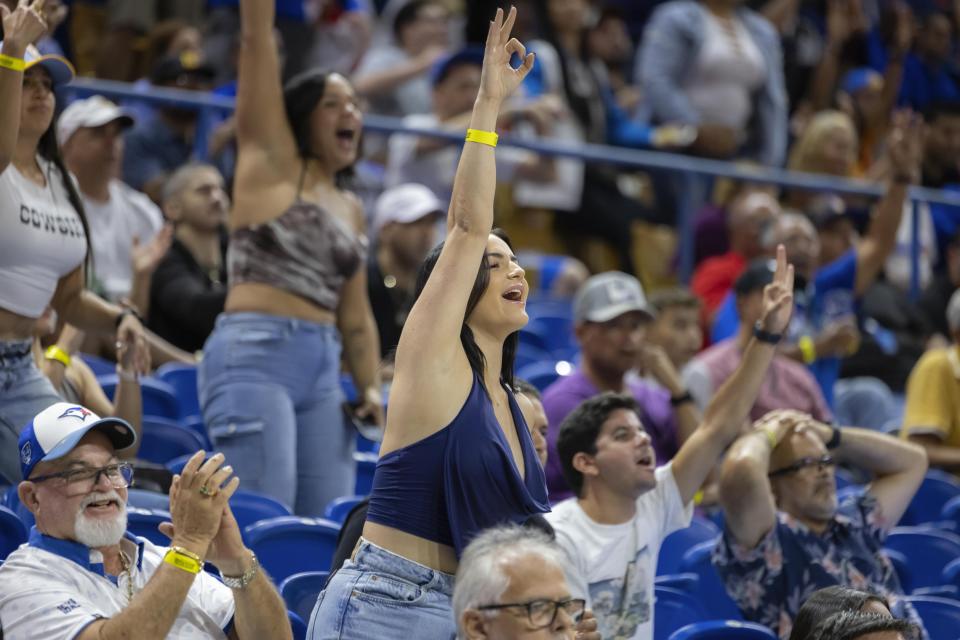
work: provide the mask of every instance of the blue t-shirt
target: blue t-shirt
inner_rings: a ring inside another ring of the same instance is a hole
[[[814,280],[805,292],[795,292],[795,311],[785,338],[791,342],[797,342],[803,335],[816,336],[828,324],[856,314],[855,286],[857,255],[853,248],[841,257],[817,271]],[[735,295],[731,290],[717,311],[711,333],[711,340],[716,343],[736,335],[739,324]],[[810,368],[818,383],[829,406],[833,409],[833,387],[839,376],[840,358],[834,357],[817,358]]]
[[[899,106],[907,106],[919,112],[923,112],[931,103],[942,101],[953,101],[960,100],[960,81],[956,72],[947,65],[941,65],[938,69],[933,69],[924,64],[913,54],[908,54],[904,61],[903,78],[898,99]]]

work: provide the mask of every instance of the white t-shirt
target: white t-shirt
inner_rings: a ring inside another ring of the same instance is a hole
[[[10,554],[0,569],[0,622],[5,640],[71,640],[96,619],[114,617],[128,605],[127,577],[121,576],[117,584],[103,573],[102,554],[76,542],[56,539],[40,534],[34,528],[29,542]],[[225,630],[233,618],[235,606],[231,590],[205,571],[201,571],[195,579],[167,638],[177,640],[226,639]],[[131,569],[135,595],[141,591],[160,565],[167,550],[128,533],[121,543],[122,551],[130,558],[136,557],[137,561]]]
[[[656,470],[657,487],[638,498],[636,515],[631,521],[616,525],[597,524],[583,511],[576,498],[565,500],[554,507],[552,512],[544,515],[556,531],[557,541],[569,558],[565,572],[573,597],[584,597],[597,618],[601,635],[605,638],[652,640],[654,613],[654,582],[660,546],[666,536],[676,530],[689,526],[693,512],[693,502],[683,506],[670,463]]]
[[[31,318],[39,318],[50,302],[60,280],[81,265],[86,254],[86,241],[81,220],[71,204],[60,173],[53,164],[37,156],[37,161],[46,178],[46,187],[27,180],[11,162],[0,174],[0,308]]]
[[[109,201],[101,202],[82,195],[91,234],[94,276],[108,299],[116,300],[129,294],[132,286],[133,272],[131,261],[131,249],[133,238],[138,236],[140,244],[147,244],[163,226],[163,216],[159,208],[144,194],[135,190],[119,180],[113,179],[109,185]]]

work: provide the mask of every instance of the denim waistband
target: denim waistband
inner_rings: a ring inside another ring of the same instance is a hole
[[[31,355],[32,341],[30,338],[25,340],[16,340],[6,341],[0,340],[0,367],[6,368],[24,364],[32,361]]]
[[[353,561],[360,570],[379,572],[395,576],[426,588],[438,591],[452,598],[454,583],[454,575],[435,570],[405,558],[376,545],[361,537],[353,556]]]
[[[336,325],[331,323],[318,323],[302,319],[256,312],[231,312],[229,313],[221,313],[216,319],[216,328],[242,328],[251,324],[261,325],[268,324],[281,329],[297,332],[336,333],[337,329]]]

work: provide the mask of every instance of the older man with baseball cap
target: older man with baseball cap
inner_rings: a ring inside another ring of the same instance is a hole
[[[163,226],[163,216],[159,208],[144,194],[127,185],[117,178],[123,161],[124,145],[123,132],[134,125],[134,119],[127,111],[102,96],[96,95],[71,103],[62,113],[57,125],[57,132],[67,167],[76,176],[88,221],[96,282],[107,299],[117,300],[130,295],[136,275],[149,282],[150,270],[134,269],[133,256],[156,257],[148,266],[155,267],[169,246],[171,231],[156,237]],[[145,247],[156,238],[158,246],[148,253],[135,249],[139,245]]]
[[[167,549],[126,532],[127,489],[133,478],[133,465],[118,458],[116,452],[132,445],[137,438],[130,424],[116,418],[101,418],[82,406],[59,402],[39,413],[22,431],[18,445],[23,478],[17,495],[37,519],[28,542],[10,555],[0,569],[0,622],[6,640],[34,638],[92,640],[122,638],[159,639],[169,637],[254,639],[291,637],[285,606],[251,551],[245,547],[227,501],[240,484],[219,453],[206,460],[199,451],[175,478],[170,496],[171,521],[160,528],[173,540]],[[207,560],[221,570],[222,584],[201,569]]]
[[[397,346],[403,325],[413,303],[416,279],[420,265],[437,242],[436,223],[441,218],[444,207],[433,192],[423,184],[407,183],[386,190],[377,200],[372,224],[375,237],[375,245],[368,262],[368,294],[379,332],[382,357],[388,357]]]
[[[645,343],[645,333],[656,312],[647,301],[641,284],[635,277],[621,272],[607,272],[590,277],[579,290],[574,301],[575,334],[581,349],[581,365],[570,374],[557,380],[544,391],[543,403],[548,419],[548,460],[546,471],[551,500],[556,501],[572,495],[566,483],[556,448],[560,424],[580,403],[604,392],[627,393],[637,401],[642,421],[651,438],[658,465],[671,460],[679,446],[698,425],[700,417],[676,370],[662,350]],[[660,387],[627,376],[641,364],[660,383]]]

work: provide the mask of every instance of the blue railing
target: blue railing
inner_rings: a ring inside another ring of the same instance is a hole
[[[656,169],[676,173],[682,181],[677,216],[677,226],[679,237],[679,275],[684,282],[688,280],[693,268],[693,217],[706,200],[705,181],[695,179],[703,176],[720,177],[797,189],[829,192],[845,195],[858,195],[879,198],[883,192],[883,186],[871,182],[789,171],[783,169],[749,166],[659,151],[640,150],[591,144],[572,144],[547,140],[516,139],[507,135],[500,138],[501,145],[523,148],[539,154],[646,169]],[[234,110],[234,99],[206,93],[166,88],[151,88],[149,92],[143,92],[126,83],[85,78],[77,78],[67,89],[68,94],[79,97],[98,94],[120,100],[195,109],[206,114],[228,114]],[[960,193],[912,186],[908,195],[913,205],[911,255],[911,291],[914,296],[919,292],[919,218],[916,205],[921,202],[960,206]],[[406,126],[400,118],[366,115],[364,119],[364,130],[386,134],[402,132],[448,141],[452,144],[462,144],[462,133]],[[195,145],[195,157],[205,159],[209,131],[203,127],[214,118],[201,117]]]

